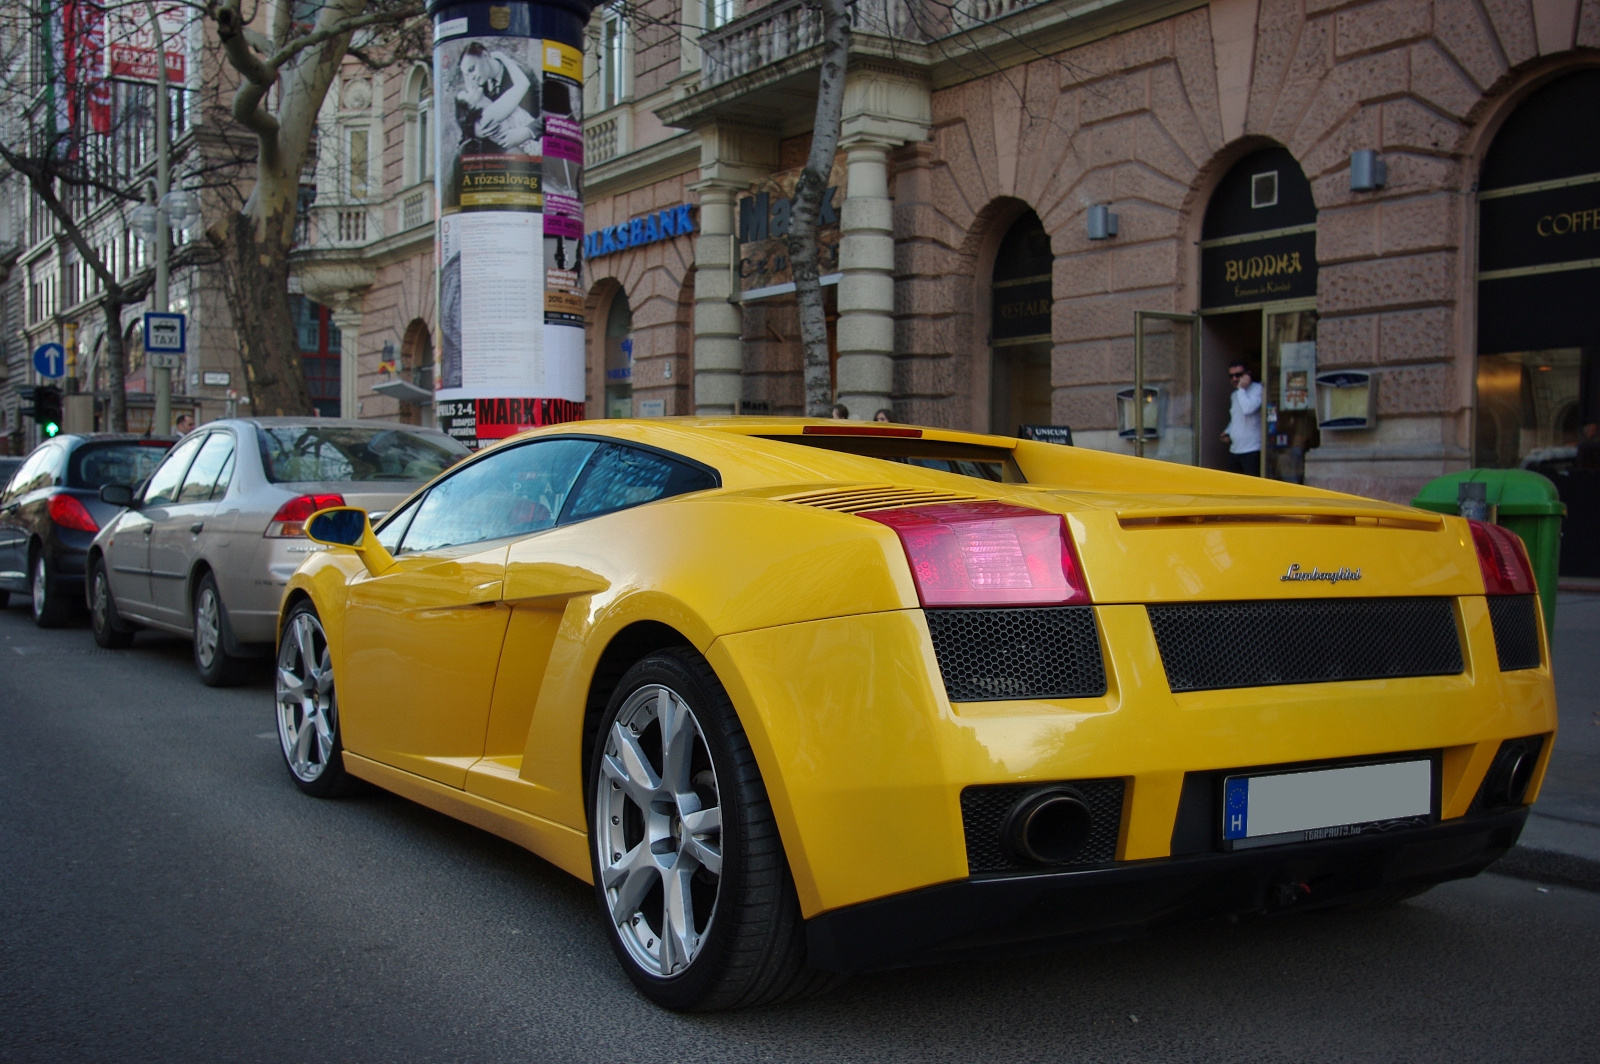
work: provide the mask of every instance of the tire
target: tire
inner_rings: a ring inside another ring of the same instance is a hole
[[[631,981],[648,999],[667,1009],[705,1011],[772,1003],[825,989],[836,978],[806,966],[804,925],[790,871],[759,770],[735,711],[710,666],[688,647],[659,652],[637,663],[623,676],[600,722],[589,767],[590,848],[596,899],[612,947]]]
[[[227,617],[213,573],[206,572],[195,591],[192,610],[194,663],[201,679],[209,687],[235,686],[243,680],[248,666],[246,660],[230,655],[226,649],[228,640]]]
[[[109,579],[103,560],[96,559],[91,562],[89,581],[89,608],[91,627],[95,641],[99,646],[109,649],[123,649],[132,645],[136,628],[120,618],[109,584]]]
[[[336,798],[352,792],[357,785],[344,769],[335,690],[327,639],[316,610],[308,600],[293,606],[284,625],[276,661],[276,718],[281,751],[292,780],[302,792],[317,798]]]
[[[30,588],[33,618],[39,628],[59,628],[67,624],[71,615],[71,603],[56,587],[54,571],[42,550],[35,555],[30,571]]]

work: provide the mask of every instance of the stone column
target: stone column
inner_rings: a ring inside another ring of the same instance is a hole
[[[359,295],[352,299],[341,301],[331,310],[330,318],[332,325],[340,330],[341,338],[340,371],[340,418],[358,418],[358,404],[357,391],[359,382],[358,361],[359,338],[362,315]]]
[[[743,362],[741,309],[737,303],[731,302],[731,258],[735,219],[733,210],[738,187],[726,181],[708,180],[689,186],[700,195],[699,230],[695,243],[694,370],[693,399],[695,414],[707,416],[736,415],[741,398]]]
[[[893,378],[894,329],[894,246],[892,232],[892,205],[889,198],[887,160],[890,142],[874,137],[858,137],[843,143],[848,171],[847,196],[841,208],[840,279],[838,293],[836,396],[855,420],[870,420],[878,409],[890,407]]]

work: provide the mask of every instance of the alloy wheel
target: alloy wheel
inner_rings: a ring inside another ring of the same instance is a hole
[[[42,554],[35,561],[31,586],[32,608],[34,617],[38,618],[44,615],[47,607],[47,576],[45,559]]]
[[[315,615],[303,612],[293,615],[280,646],[276,679],[279,737],[286,760],[295,777],[306,784],[316,781],[328,766],[335,742],[336,710],[331,662],[325,633]]]
[[[699,955],[714,918],[722,874],[722,825],[717,778],[699,721],[685,699],[664,685],[648,684],[636,690],[620,708],[604,741],[596,799],[594,838],[604,896],[624,947],[640,968],[657,977],[669,977],[684,971]]]
[[[207,583],[200,590],[196,599],[194,625],[195,652],[200,665],[209,670],[214,663],[221,637],[220,608],[214,587]]]
[[[108,581],[102,566],[95,566],[91,588],[91,604],[92,622],[95,629],[101,631],[110,631],[110,626]]]

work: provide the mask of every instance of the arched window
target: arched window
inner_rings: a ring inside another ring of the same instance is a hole
[[[1035,211],[1029,210],[1016,219],[1002,239],[992,273],[990,432],[1016,436],[1024,424],[1049,424],[1052,420],[1051,359],[1053,254],[1050,239]]]
[[[424,66],[414,68],[408,80],[403,100],[406,117],[406,185],[426,182],[433,178],[434,154],[433,105],[431,75]]]

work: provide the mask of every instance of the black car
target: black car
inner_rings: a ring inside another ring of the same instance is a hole
[[[12,475],[0,499],[0,606],[6,605],[12,592],[30,594],[35,622],[42,627],[58,627],[70,617],[73,603],[83,601],[85,561],[88,548],[98,530],[120,510],[100,500],[99,489],[108,484],[136,485],[148,477],[177,440],[115,434],[61,435],[38,446]]]

